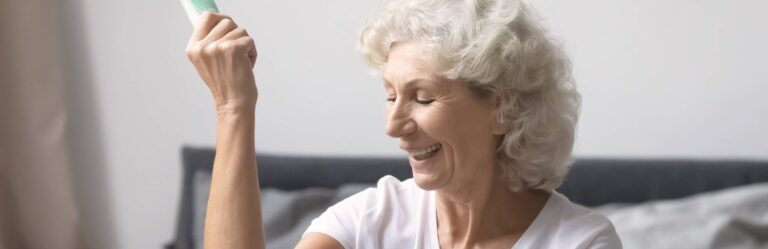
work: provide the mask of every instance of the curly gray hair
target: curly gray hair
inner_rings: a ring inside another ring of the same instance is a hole
[[[496,96],[499,101],[495,113],[498,122],[508,129],[497,151],[497,161],[509,181],[508,187],[514,191],[537,189],[551,191],[560,186],[567,173],[575,136],[575,129],[580,107],[580,97],[571,76],[570,62],[564,52],[548,37],[547,32],[538,22],[532,7],[524,1],[516,0],[393,0],[373,18],[369,19],[359,37],[359,48],[368,64],[380,72],[386,63],[391,45],[399,41],[419,41],[424,49],[423,59],[445,77],[465,81],[478,97]]]

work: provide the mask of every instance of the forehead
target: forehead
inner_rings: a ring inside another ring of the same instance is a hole
[[[396,43],[392,45],[387,62],[382,72],[382,76],[386,83],[395,84],[402,84],[417,79],[433,79],[437,78],[434,70],[423,61],[420,44],[416,42],[405,42],[401,43]]]

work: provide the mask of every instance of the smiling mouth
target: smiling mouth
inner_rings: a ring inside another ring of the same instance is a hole
[[[441,144],[435,144],[425,149],[409,152],[409,154],[413,159],[421,161],[429,158],[435,155],[442,148]]]

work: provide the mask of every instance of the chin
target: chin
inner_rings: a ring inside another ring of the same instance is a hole
[[[434,190],[438,189],[443,185],[439,178],[431,174],[429,174],[413,172],[413,179],[417,186],[424,190]]]

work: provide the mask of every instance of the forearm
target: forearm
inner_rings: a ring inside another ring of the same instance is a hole
[[[258,175],[254,154],[254,114],[253,109],[227,112],[221,110],[218,116],[216,150],[211,186],[205,222],[205,247],[210,249],[227,248],[237,249],[242,248],[265,248],[264,243]]]

